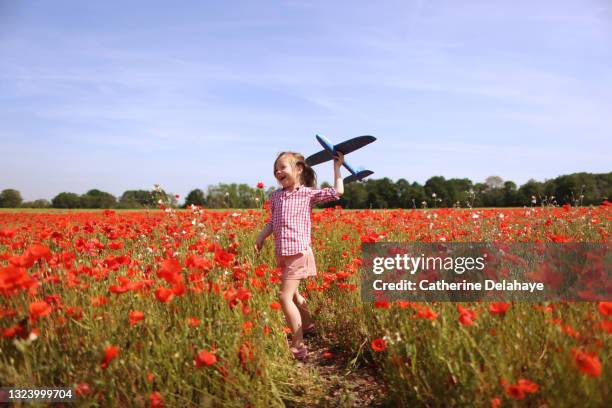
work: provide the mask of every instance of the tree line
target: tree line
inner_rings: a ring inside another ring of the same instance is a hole
[[[442,176],[431,177],[422,185],[416,182],[411,183],[402,178],[394,182],[390,178],[372,179],[346,185],[344,194],[339,202],[328,203],[327,206],[340,205],[345,208],[355,209],[374,208],[488,207],[510,207],[540,205],[597,205],[612,196],[612,172],[596,174],[582,172],[565,175],[541,182],[532,179],[520,186],[511,181],[505,181],[497,176],[490,176],[484,182],[474,183],[466,178],[455,178],[447,179]],[[5,188],[0,194],[0,208],[110,208],[125,209],[157,208],[160,203],[170,207],[178,207],[178,196],[167,193],[158,187],[153,190],[127,190],[118,198],[110,193],[95,189],[81,195],[69,192],[61,192],[50,201],[42,199],[24,203],[18,190]],[[210,208],[257,208],[262,206],[267,197],[276,187],[264,188],[262,184],[255,187],[244,184],[231,184],[219,183],[204,190],[196,189],[189,192],[182,207],[194,205]],[[322,183],[321,187],[328,187],[329,183]]]
[[[0,208],[47,208],[70,209],[80,208],[81,209],[107,209],[111,208],[120,209],[130,209],[157,208],[160,202],[172,207],[178,207],[178,201],[176,196],[169,194],[162,190],[130,190],[126,191],[118,198],[110,193],[96,189],[92,189],[81,195],[70,192],[62,192],[55,196],[51,201],[44,199],[40,199],[28,202],[24,202],[19,191],[14,189],[5,189],[0,194]]]

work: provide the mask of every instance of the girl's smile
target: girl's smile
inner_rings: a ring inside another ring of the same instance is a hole
[[[282,187],[287,189],[292,190],[299,185],[299,174],[301,173],[301,169],[294,169],[290,162],[284,159],[280,159],[277,163],[275,171],[275,176],[279,183]]]

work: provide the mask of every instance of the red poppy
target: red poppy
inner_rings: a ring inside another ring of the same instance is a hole
[[[457,309],[460,314],[458,321],[463,325],[468,326],[473,326],[474,324],[474,320],[476,317],[476,312],[464,307],[460,305],[457,305]]]
[[[24,328],[20,325],[18,324],[13,326],[6,328],[2,330],[2,336],[6,338],[12,338],[18,335],[23,335],[24,333]]]
[[[507,395],[516,399],[523,399],[526,395],[526,393],[521,388],[516,385],[511,385],[506,388],[506,393]]]
[[[522,388],[525,392],[530,393],[534,393],[538,391],[539,390],[539,386],[535,383],[529,380],[521,378],[517,381],[517,385]]]
[[[86,382],[82,382],[78,384],[77,384],[75,388],[75,392],[77,396],[81,397],[89,395],[92,391],[90,385]]]
[[[214,259],[216,263],[217,263],[221,266],[226,267],[230,267],[232,262],[234,258],[234,255],[222,249],[218,249],[220,250],[215,251]]]
[[[163,261],[161,268],[157,271],[157,275],[161,278],[165,280],[170,284],[177,284],[182,282],[184,277],[180,274],[182,267],[178,260],[174,258],[169,258]]]
[[[278,302],[274,302],[270,303],[270,308],[274,310],[280,310],[281,308],[281,304]]]
[[[474,323],[472,315],[466,314],[461,314],[459,317],[458,321],[463,325],[468,326],[472,326],[475,324]]]
[[[155,295],[158,301],[165,303],[171,301],[174,296],[174,294],[173,290],[163,287],[158,287],[155,291]]]
[[[425,307],[423,308],[417,312],[417,318],[422,318],[428,320],[435,320],[437,317],[439,315],[428,307]]]
[[[112,293],[117,294],[121,294],[126,292],[130,289],[126,286],[118,285],[112,285],[109,287],[109,291]]]
[[[108,244],[109,249],[118,250],[122,249],[123,247],[123,242],[119,241],[117,242],[112,242]]]
[[[600,325],[601,329],[605,331],[610,334],[612,334],[612,321],[610,320],[602,320],[601,322],[600,320]]]
[[[95,297],[92,297],[91,301],[91,305],[95,307],[99,307],[103,306],[107,304],[108,300],[105,296],[99,296]]]
[[[408,309],[406,308],[410,307],[410,302],[406,301],[396,301],[396,306],[401,309]],[[338,274],[339,276],[339,273]]]
[[[384,236],[372,231],[362,236],[361,235],[360,239],[362,243],[374,243],[378,241],[383,238],[384,238]]]
[[[5,268],[0,268],[0,293],[8,296],[13,295],[20,290],[28,289],[38,285],[37,281],[29,276],[25,268],[12,265],[10,265]]]
[[[172,291],[174,295],[178,296],[182,296],[185,293],[186,289],[185,285],[181,283],[177,283],[179,284],[174,284],[172,287]]]
[[[212,265],[209,259],[202,257],[198,257],[198,256],[194,254],[189,254],[185,262],[185,265],[190,268],[202,269],[203,270],[208,270],[210,269]],[[191,276],[189,280],[192,280]]]
[[[493,314],[505,315],[510,306],[510,304],[505,302],[494,302],[489,304],[489,311],[492,315]]]
[[[529,380],[521,378],[517,382],[516,384],[508,385],[506,381],[502,379],[502,383],[504,386],[506,394],[516,399],[521,399],[525,398],[526,394],[530,393],[534,393],[539,390],[539,386],[535,383]]]
[[[52,311],[52,307],[48,303],[44,301],[39,301],[30,303],[29,307],[30,319],[33,320],[49,315]]]
[[[256,186],[259,189],[263,189],[264,187],[264,183],[262,182],[258,182]]]
[[[598,307],[599,312],[604,316],[612,316],[612,302],[599,302]]]
[[[374,306],[376,308],[385,309],[389,309],[391,305],[389,301],[385,300],[377,300],[379,301],[375,301]]]
[[[162,397],[160,393],[156,391],[149,394],[149,398],[150,408],[163,408],[164,406],[164,402]]]
[[[218,361],[216,355],[206,350],[200,350],[196,355],[194,360],[196,368],[198,368],[202,366],[210,366],[215,365]]]
[[[201,320],[194,317],[189,317],[187,321],[188,321],[188,325],[191,327],[196,327],[200,325],[201,321]]]
[[[252,361],[254,358],[253,345],[249,342],[245,342],[240,346],[239,351],[239,358],[240,362],[243,366],[248,362]]]
[[[69,307],[65,310],[67,315],[75,320],[79,320],[82,318],[83,314],[82,308],[78,307]]]
[[[253,324],[251,321],[245,321],[242,326],[244,335],[245,334],[249,334],[252,332]]]
[[[385,350],[387,346],[385,339],[379,338],[374,340],[371,343],[371,347],[373,351],[377,352],[381,352]]]
[[[110,362],[118,356],[120,351],[119,347],[115,346],[108,346],[105,350],[105,355],[103,360],[101,364],[101,368],[104,369],[107,367]]]
[[[585,374],[592,377],[599,377],[601,374],[602,364],[598,357],[595,353],[590,353],[588,354],[577,349],[573,348],[572,353],[574,356],[577,367]]]
[[[144,319],[144,313],[141,311],[136,311],[130,311],[129,314],[129,321],[130,325],[134,325],[138,323],[140,321]]]
[[[51,259],[52,255],[48,246],[40,244],[34,244],[27,250],[37,259],[43,258],[47,260]]]

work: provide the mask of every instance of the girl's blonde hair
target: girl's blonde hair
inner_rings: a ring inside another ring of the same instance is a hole
[[[280,152],[274,163],[273,170],[273,175],[277,174],[276,173],[276,166],[279,160],[283,159],[287,159],[294,171],[298,168],[302,168],[302,172],[300,176],[300,180],[301,184],[311,188],[316,188],[316,174],[314,170],[306,163],[303,155],[299,153],[287,151],[289,152]]]

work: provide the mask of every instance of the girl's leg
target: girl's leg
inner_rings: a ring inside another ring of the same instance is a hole
[[[299,311],[301,318],[303,328],[308,328],[312,323],[312,319],[308,307],[306,299],[299,293],[298,287],[293,297],[293,301],[296,305]]]
[[[288,324],[292,331],[292,347],[297,348],[303,344],[303,336],[302,323],[300,311],[293,301],[293,298],[299,286],[300,280],[298,279],[287,279],[282,281],[281,285],[280,302]]]

